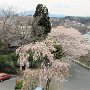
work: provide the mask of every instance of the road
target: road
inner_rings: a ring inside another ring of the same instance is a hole
[[[71,76],[67,79],[66,80],[63,84],[61,88],[63,88],[60,90],[90,90],[90,70],[88,70],[74,63],[72,63],[71,66],[70,70],[71,74]]]
[[[74,63],[72,63],[71,66],[70,70],[71,74],[71,76],[67,79],[66,79],[64,83],[63,81],[63,84],[61,88],[61,90],[90,90],[90,70],[88,70]],[[12,78],[12,79],[4,81],[5,82],[0,82],[0,90],[14,90],[15,86],[15,84],[16,78]]]
[[[13,78],[2,82],[0,82],[0,90],[15,90],[16,78]]]

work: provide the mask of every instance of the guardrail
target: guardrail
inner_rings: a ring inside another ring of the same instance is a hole
[[[90,70],[90,67],[78,61],[74,60],[72,60],[73,62],[85,68]]]

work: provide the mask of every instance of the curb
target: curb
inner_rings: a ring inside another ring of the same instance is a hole
[[[90,70],[90,67],[78,61],[74,60],[72,60],[73,62],[89,70]]]

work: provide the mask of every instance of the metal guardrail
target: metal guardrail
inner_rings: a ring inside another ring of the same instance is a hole
[[[90,67],[78,61],[74,60],[72,60],[73,62],[85,68],[90,70]]]

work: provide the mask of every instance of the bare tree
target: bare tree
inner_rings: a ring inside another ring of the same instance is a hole
[[[8,50],[8,45],[12,44],[13,42],[17,44],[17,45],[28,44],[26,43],[30,42],[30,35],[31,25],[28,25],[28,18],[30,17],[20,16],[16,13],[18,11],[11,9],[13,8],[8,8],[7,10],[3,9],[2,12],[2,16],[0,18],[0,28],[1,26],[0,31],[0,37],[3,41],[4,45],[4,50],[8,52],[9,48]],[[30,22],[30,19],[29,20]]]
[[[11,30],[13,25],[14,25],[15,21],[15,14],[16,16],[15,12],[16,11],[14,11],[10,8],[6,9],[8,10],[3,9],[2,11],[1,22],[0,20],[1,24],[0,22],[1,26],[0,24],[1,30],[0,31],[1,37],[3,41],[4,45],[4,48],[7,52],[8,50],[9,39],[11,38],[11,34],[14,32]]]
[[[31,18],[27,16],[26,18],[25,16],[19,16],[16,22],[16,21],[15,28],[14,28],[16,32],[17,39],[19,39],[21,41],[21,45],[23,45],[26,44],[30,42],[30,32],[31,32],[31,25],[28,25],[28,19],[29,19],[29,22]],[[29,18],[30,18],[30,19]]]

